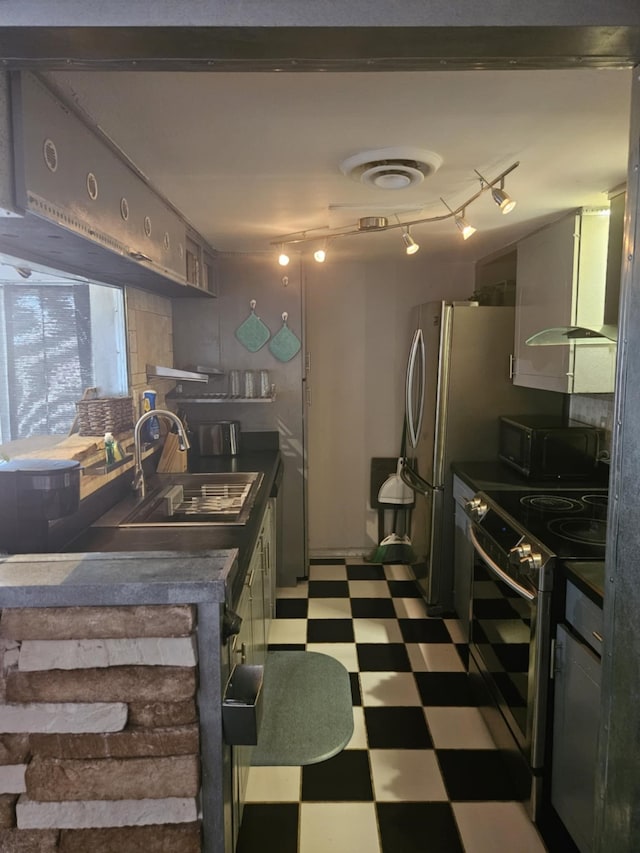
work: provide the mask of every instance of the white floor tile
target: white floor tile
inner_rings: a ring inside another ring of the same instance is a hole
[[[307,625],[307,619],[272,619],[270,627],[268,641],[271,644],[295,644],[306,643]]]
[[[436,672],[465,672],[464,666],[454,645],[446,643],[420,643],[416,644],[405,644],[413,671],[418,672],[432,671]]]
[[[354,732],[353,735],[345,749],[367,749],[368,746],[366,730],[366,726],[364,718],[364,709],[361,707],[353,707]]]
[[[473,707],[429,707],[424,709],[435,748],[443,749],[495,749],[496,745],[493,740],[479,710]]]
[[[308,618],[315,619],[340,618],[351,618],[351,607],[350,600],[346,598],[310,598],[308,605]]]
[[[518,853],[545,853],[546,848],[529,818],[522,803],[506,802],[470,802],[453,804],[453,809],[464,847],[465,853],[495,853],[495,851],[518,851]]]
[[[408,565],[400,564],[386,564],[383,566],[385,577],[389,580],[415,580],[412,569]]]
[[[421,701],[414,678],[412,673],[396,672],[360,672],[360,679],[363,706],[409,706],[421,705]]]
[[[367,580],[358,580],[354,581],[349,581],[349,593],[351,598],[386,598],[390,597],[390,593],[388,585],[386,581]]]
[[[451,638],[454,643],[465,643],[469,640],[464,635],[462,625],[458,619],[452,618],[454,619],[445,619],[443,620]]]
[[[350,672],[357,672],[359,667],[358,662],[356,647],[354,643],[308,643],[305,650],[322,653],[335,658]]]
[[[309,579],[314,581],[323,580],[347,580],[347,571],[345,565],[312,565],[309,569]]]
[[[353,853],[353,851],[366,851],[366,853],[380,853],[375,806],[374,803],[302,803],[300,810],[300,840],[299,853]]]
[[[444,801],[448,799],[434,750],[410,750],[374,749],[369,752],[375,797],[376,801]]]
[[[278,587],[276,591],[276,598],[295,598],[306,599],[308,596],[308,581],[299,581],[296,586],[288,587]]]
[[[298,766],[284,766],[268,767],[256,766],[250,767],[246,793],[246,802],[258,803],[273,802],[299,802],[301,787],[301,774],[302,768]]]
[[[426,605],[422,598],[407,598],[409,599],[394,598],[393,603],[398,618],[427,618],[427,613]]]
[[[403,640],[399,625],[396,619],[361,618],[353,619],[354,635],[357,643],[402,643]]]

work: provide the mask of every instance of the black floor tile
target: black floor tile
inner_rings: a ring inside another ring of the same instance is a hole
[[[298,847],[298,833],[299,805],[295,803],[277,803],[273,804],[248,804],[244,805],[242,821],[235,853],[255,853],[259,850],[263,853],[297,853]]]
[[[526,792],[517,789],[507,763],[503,758],[499,750],[478,750],[453,749],[436,751],[446,789],[451,801],[515,801]]]
[[[351,598],[351,604],[352,616],[355,618],[397,618],[391,598]]]
[[[353,706],[362,706],[362,696],[360,687],[359,676],[357,672],[350,672],[349,675],[351,688],[352,702]]]
[[[430,749],[433,745],[422,707],[366,707],[364,711],[369,749]]]
[[[346,561],[345,558],[313,558],[309,560],[309,565],[345,565]]]
[[[439,802],[409,802],[387,803],[381,802],[376,804],[382,849],[383,853],[440,853],[464,853],[454,816],[449,803]]]
[[[347,581],[320,581],[310,580],[308,586],[308,592],[309,598],[349,598],[349,589]]]
[[[276,599],[276,610],[275,614],[276,618],[306,618],[308,613],[308,598],[301,599]]]
[[[356,645],[360,671],[393,671],[406,672],[411,671],[410,661],[404,643],[374,643],[370,644],[359,643]]]
[[[451,638],[444,622],[439,619],[419,618],[413,618],[409,619],[398,619],[403,638],[406,643],[451,643]]]
[[[379,564],[351,564],[347,563],[347,578],[350,580],[386,580],[383,566]]]
[[[468,672],[469,664],[469,649],[468,644],[464,643],[460,644],[456,644],[456,649],[464,667]]]
[[[302,800],[321,802],[344,801],[348,802],[373,800],[373,795],[367,750],[345,750],[332,758],[320,763],[302,766]]]
[[[388,583],[391,594],[393,597],[406,598],[420,598],[421,594],[415,582],[411,580],[389,580]]]
[[[353,623],[351,619],[309,619],[307,625],[307,643],[354,643],[354,636]]]
[[[426,706],[476,706],[477,702],[473,695],[471,687],[467,673],[449,672],[415,672],[414,675],[421,698],[422,704]]]
[[[271,643],[267,646],[268,651],[306,651],[306,644],[294,644],[296,643],[280,644]]]

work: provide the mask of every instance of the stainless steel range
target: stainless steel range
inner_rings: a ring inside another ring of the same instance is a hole
[[[579,560],[604,560],[606,532],[607,490],[603,488],[583,488],[535,490],[527,487],[515,490],[480,492],[464,507],[470,521],[468,530],[474,553],[471,612],[470,673],[481,692],[493,700],[482,704],[484,715],[499,745],[514,756],[516,769],[523,769],[521,797],[529,801],[531,815],[535,820],[539,808],[545,753],[547,705],[551,667],[551,606],[554,577],[558,561]]]

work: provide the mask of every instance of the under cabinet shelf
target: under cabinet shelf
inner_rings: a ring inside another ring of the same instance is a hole
[[[238,397],[220,393],[200,394],[168,393],[165,398],[186,403],[206,403],[249,404],[272,403],[275,399],[275,394],[268,397]]]

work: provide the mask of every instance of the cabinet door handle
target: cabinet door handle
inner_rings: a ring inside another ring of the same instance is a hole
[[[593,630],[592,635],[597,642],[602,643],[603,643],[603,636],[598,632]]]
[[[515,375],[515,368],[516,360],[513,354],[509,354],[509,379],[513,379]]]
[[[245,664],[247,659],[246,648],[246,643],[242,642],[240,649],[236,649],[235,652],[238,656],[241,664]]]

